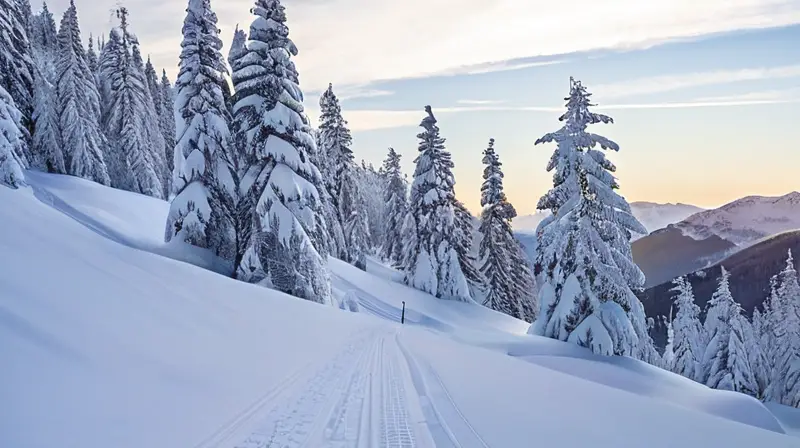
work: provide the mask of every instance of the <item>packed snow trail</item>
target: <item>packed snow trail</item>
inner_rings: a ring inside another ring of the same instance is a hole
[[[428,430],[408,365],[398,343],[397,329],[370,331],[360,335],[335,356],[301,381],[293,377],[283,384],[284,393],[266,394],[273,399],[271,408],[256,425],[251,434],[238,443],[229,436],[235,434],[224,427],[216,433],[223,434],[221,438],[213,437],[199,447],[232,446],[236,448],[301,447],[359,448],[364,447],[405,448],[430,448],[437,446]],[[231,422],[233,426],[241,424],[238,417]]]

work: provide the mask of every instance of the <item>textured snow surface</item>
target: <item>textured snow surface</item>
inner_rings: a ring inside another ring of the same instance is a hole
[[[504,447],[544,445],[570,447],[662,447],[796,447],[799,441],[780,433],[793,427],[793,410],[780,409],[780,423],[761,403],[742,395],[716,391],[631,359],[597,357],[576,346],[526,335],[527,324],[474,304],[440,300],[398,283],[402,275],[371,260],[366,273],[338,260],[330,260],[335,295],[346,302],[358,301],[346,311],[301,300],[260,287],[245,284],[171,258],[182,246],[166,248],[160,243],[168,203],[62,176],[29,173],[30,188],[0,190],[0,355],[3,367],[0,376],[0,446],[17,448],[62,446],[87,448],[230,447]],[[404,301],[406,325],[399,324]]]
[[[674,225],[688,236],[700,240],[716,235],[739,246],[747,246],[762,238],[786,231],[800,228],[800,192],[794,192],[778,197],[770,197],[752,196],[743,198],[713,210],[708,210],[692,216]]]

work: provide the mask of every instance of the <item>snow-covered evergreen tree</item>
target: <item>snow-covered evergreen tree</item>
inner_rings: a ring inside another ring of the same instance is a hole
[[[30,37],[31,44],[34,51],[50,53],[54,60],[58,48],[57,31],[56,24],[53,15],[49,10],[47,3],[43,2],[42,10],[32,18],[32,29],[33,33]],[[36,53],[33,57],[36,58]]]
[[[159,127],[163,136],[167,153],[167,166],[170,173],[174,172],[174,150],[176,142],[176,123],[174,113],[174,98],[173,89],[168,78],[165,70],[162,70],[162,75],[158,90],[158,100],[161,104],[160,108],[161,112],[159,119]]]
[[[553,187],[539,202],[539,209],[552,211],[552,216],[539,225],[537,265],[544,271],[543,283],[539,293],[540,313],[530,331],[536,334],[586,345],[598,353],[630,355],[643,360],[654,359],[656,354],[646,327],[642,305],[633,292],[643,288],[644,275],[633,261],[630,244],[631,233],[646,233],[645,229],[632,214],[628,202],[615,192],[619,185],[612,174],[617,168],[596,148],[619,150],[619,146],[606,138],[586,131],[589,124],[613,122],[612,118],[590,112],[590,95],[580,82],[571,80],[571,90],[567,102],[567,112],[559,119],[566,124],[559,130],[543,137],[535,143],[556,142],[558,146],[548,166],[548,171],[555,170]],[[601,264],[585,265],[587,259]]]
[[[10,94],[0,84],[0,183],[14,189],[24,184],[24,175],[23,170],[26,166],[25,160],[21,156],[24,152],[24,142],[20,122],[23,116],[16,107]]]
[[[356,167],[356,172],[363,200],[363,210],[365,211],[368,225],[368,248],[370,253],[377,254],[384,243],[385,235],[384,193],[386,181],[385,176],[371,164],[367,164],[363,159],[360,167]]]
[[[164,198],[163,170],[163,138],[160,146],[154,146],[152,136],[154,129],[148,127],[151,121],[148,110],[148,91],[136,57],[137,44],[133,35],[128,31],[127,10],[121,7],[117,13],[121,23],[120,28],[112,30],[100,59],[100,70],[102,78],[108,83],[109,104],[104,121],[106,134],[110,141],[111,152],[115,162],[112,169],[112,186],[159,198]]]
[[[674,341],[674,331],[672,323],[672,310],[670,310],[670,317],[667,323],[667,343],[664,352],[662,356],[662,362],[661,367],[666,370],[673,371],[675,362]]]
[[[767,349],[763,342],[767,340],[768,326],[763,314],[756,308],[753,313],[752,322],[746,329],[745,345],[755,382],[755,397],[762,400],[765,398],[767,389],[769,385],[770,362],[766,359]]]
[[[394,266],[401,266],[403,257],[402,228],[408,208],[407,185],[402,175],[401,156],[392,148],[390,147],[382,168],[387,180],[385,184],[384,196],[385,206],[384,210],[385,216],[384,220],[385,226],[384,232],[385,240],[381,252],[381,257],[388,261]]]
[[[72,0],[62,19],[58,33],[57,86],[59,124],[63,146],[63,157],[67,174],[89,179],[104,185],[110,185],[110,180],[103,151],[106,144],[99,127],[100,111],[99,95],[95,83],[95,79],[87,64],[83,47],[75,4]]]
[[[359,187],[354,184],[356,166],[351,148],[352,138],[346,122],[342,116],[341,107],[337,98],[333,92],[332,85],[329,84],[328,89],[320,96],[320,123],[318,131],[319,153],[318,158],[320,170],[330,197],[331,205],[336,212],[336,218],[328,223],[328,233],[334,237],[340,232],[344,235],[344,239],[338,247],[339,251],[337,257],[349,262],[353,262],[347,235],[350,231],[347,226],[350,216],[342,213],[342,196],[353,197],[346,189]],[[352,209],[351,205],[344,205],[348,209]]]
[[[21,124],[24,130],[23,138],[28,141],[32,130],[33,92],[33,75],[34,71],[30,44],[28,35],[29,21],[17,0],[0,0],[0,86],[10,94],[16,107],[22,114]],[[29,149],[26,143],[24,150],[27,158]]]
[[[732,297],[729,287],[729,273],[723,268],[719,285],[712,297],[706,320],[711,319],[715,322],[707,322],[707,328],[710,328],[708,345],[706,349],[703,361],[706,374],[706,385],[713,388],[740,392],[756,396],[757,387],[749,361],[745,342],[749,323],[743,315],[741,307]]]
[[[777,303],[772,305],[776,307],[775,313],[774,342],[776,346],[772,379],[769,395],[771,399],[789,406],[800,407],[800,285],[792,253],[789,251],[785,267],[778,276]]]
[[[450,153],[444,148],[445,139],[440,136],[440,129],[429,105],[425,109],[427,115],[419,125],[424,129],[419,135],[419,155],[415,160],[416,166],[411,189],[409,212],[405,228],[404,250],[408,251],[404,265],[405,281],[408,285],[444,299],[471,301],[469,286],[459,259],[460,240],[457,227],[456,202],[454,191],[455,180],[452,172],[453,164]]]
[[[479,231],[482,235],[479,252],[480,269],[485,280],[484,305],[497,311],[531,322],[535,319],[536,308],[533,295],[534,287],[532,272],[519,243],[513,235],[511,220],[517,216],[517,212],[508,201],[504,192],[502,165],[494,148],[494,139],[490,139],[488,146],[483,155],[484,169],[481,202],[483,208]]]
[[[92,73],[96,73],[98,68],[98,57],[96,52],[94,48],[94,41],[93,37],[90,32],[86,54],[87,65]]]
[[[234,240],[233,213],[237,194],[232,166],[227,163],[230,152],[231,137],[228,124],[231,120],[223,93],[222,84],[226,82],[227,67],[221,52],[222,42],[218,35],[216,14],[212,11],[210,0],[189,0],[183,31],[182,49],[176,82],[177,98],[176,131],[179,138],[174,151],[173,194],[166,226],[166,242],[176,237],[195,246],[212,249],[230,261],[234,258]],[[147,71],[154,97],[161,100],[163,94],[155,79],[155,73],[149,61]]]
[[[699,382],[703,382],[702,361],[705,350],[704,331],[700,318],[700,308],[696,305],[691,283],[684,277],[679,277],[673,281],[675,286],[670,290],[677,293],[673,300],[677,310],[675,319],[671,322],[674,334],[673,344],[674,360],[672,371],[681,375]]]
[[[130,41],[132,44],[132,59],[135,69],[132,73],[139,78],[139,82],[144,86],[144,97],[143,108],[145,112],[143,119],[144,121],[144,133],[150,149],[157,173],[164,189],[163,194],[165,198],[169,196],[170,190],[172,171],[168,170],[168,164],[167,160],[173,156],[173,151],[166,149],[164,138],[160,130],[159,118],[156,108],[156,100],[152,97],[150,83],[156,81],[149,81],[145,65],[142,56],[138,39],[134,34],[130,34]]]
[[[63,174],[67,173],[63,152],[63,145],[61,138],[57,89],[50,81],[46,71],[55,71],[52,62],[41,61],[37,57],[36,74],[34,78],[34,108],[32,117],[35,123],[34,132],[32,138],[32,157],[31,164],[41,170],[47,172]]]
[[[63,174],[67,172],[64,160],[60,131],[57,89],[57,76],[55,64],[58,57],[58,46],[57,33],[54,20],[45,3],[41,12],[32,18],[32,36],[31,40],[34,65],[34,108],[32,118],[34,122],[34,129],[31,145],[31,165],[43,171]]]
[[[236,135],[237,153],[243,167],[239,188],[243,197],[241,202],[252,217],[252,233],[247,239],[246,251],[238,268],[238,277],[246,281],[256,282],[302,298],[322,303],[330,303],[329,275],[324,261],[315,245],[315,235],[322,234],[318,227],[324,220],[320,196],[315,185],[321,183],[319,169],[309,160],[309,154],[314,151],[315,143],[302,103],[303,97],[299,84],[298,74],[291,57],[297,54],[297,48],[288,36],[285,9],[278,0],[256,0],[253,12],[257,17],[251,24],[246,54],[235,62],[233,76],[235,98],[233,131]]]

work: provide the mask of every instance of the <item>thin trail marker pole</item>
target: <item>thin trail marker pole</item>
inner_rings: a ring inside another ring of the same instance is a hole
[[[404,324],[405,316],[405,301],[403,301],[402,304],[401,322],[401,324]]]

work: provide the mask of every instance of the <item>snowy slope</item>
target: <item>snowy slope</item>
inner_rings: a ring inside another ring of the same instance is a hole
[[[769,197],[753,196],[742,198],[719,208],[698,213],[674,225],[686,235],[698,240],[705,239],[713,235],[718,236],[739,246],[746,246],[765,237],[789,230],[800,229],[800,192],[794,192],[778,197]]]
[[[579,347],[525,335],[526,324],[475,305],[441,301],[393,282],[396,272],[372,262],[369,274],[332,259],[334,289],[358,297],[359,314],[298,300],[273,291],[241,283],[160,254],[175,255],[179,248],[158,247],[167,208],[161,201],[103,188],[82,180],[41,174],[29,176],[33,189],[0,189],[0,359],[0,446],[19,448],[56,446],[90,448],[363,446],[492,447],[549,445],[610,447],[673,446],[790,447],[799,445],[764,406],[747,396],[714,391],[632,360],[596,358]],[[397,324],[402,302],[406,302],[406,326]],[[670,437],[655,437],[668,426]]]
[[[630,204],[634,215],[644,226],[650,232],[664,228],[670,224],[679,222],[696,213],[703,211],[703,209],[692,205],[682,204],[660,204],[649,202],[634,202]],[[513,224],[514,228],[519,231],[531,231],[535,230],[540,222],[549,215],[549,212],[536,212],[536,213],[519,217],[514,219]],[[636,235],[635,240],[643,235]]]

